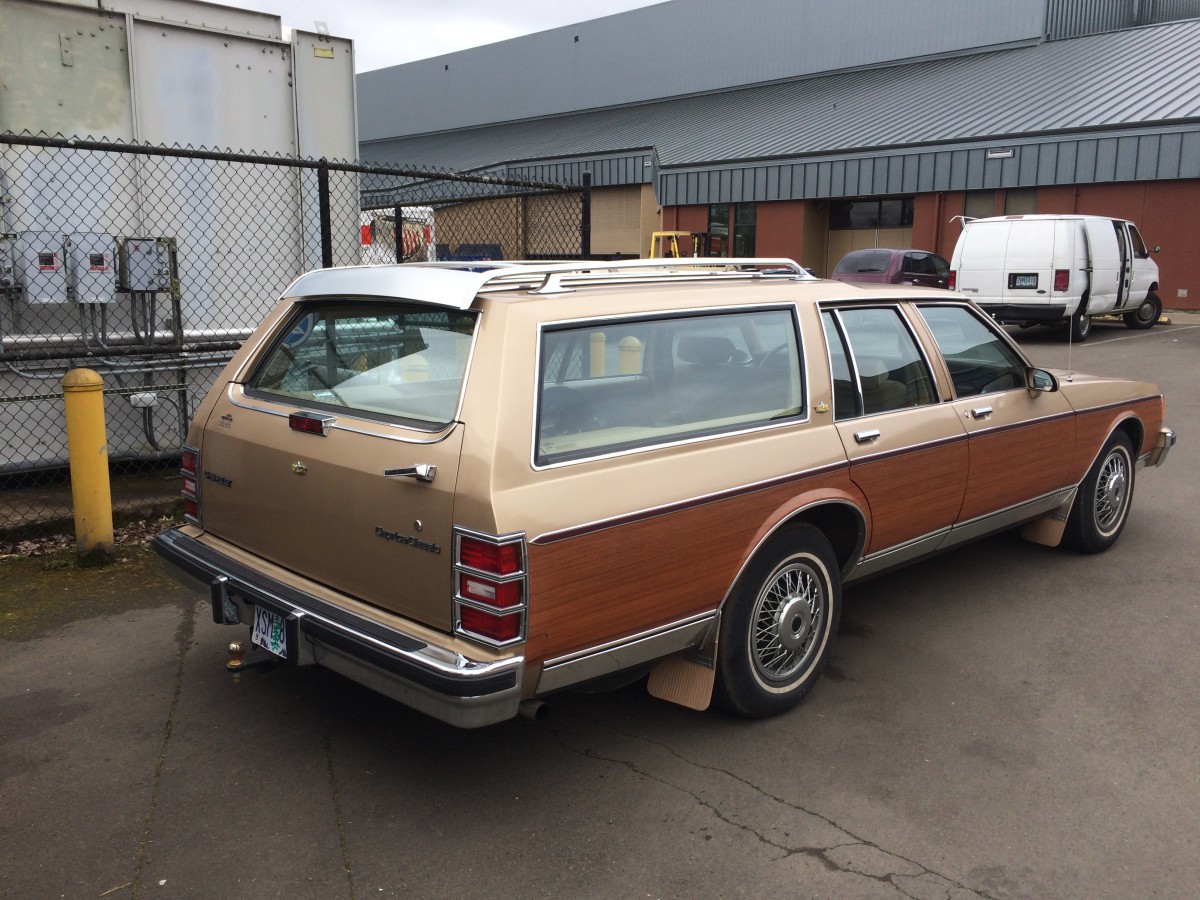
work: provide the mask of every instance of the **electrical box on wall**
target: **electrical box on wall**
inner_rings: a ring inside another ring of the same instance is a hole
[[[119,264],[118,281],[120,290],[134,292],[154,292],[167,291],[170,287],[170,268],[167,242],[160,238],[125,237],[118,241]]]
[[[114,259],[115,239],[111,234],[88,232],[68,234],[65,245],[69,270],[69,282],[75,303],[106,304],[115,300],[116,285]]]
[[[18,283],[14,258],[15,242],[10,235],[0,235],[0,292],[8,292],[14,290]]]
[[[22,297],[27,304],[61,303],[67,301],[67,270],[64,260],[63,236],[55,232],[23,232],[18,235],[17,273],[22,289]]]

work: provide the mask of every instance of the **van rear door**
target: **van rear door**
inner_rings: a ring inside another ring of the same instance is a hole
[[[447,631],[451,629],[452,539],[454,496],[464,426],[457,417],[476,320],[475,313],[393,300],[318,298],[302,302],[245,371],[244,382],[213,387],[223,392],[206,423],[200,451],[201,517],[205,530],[281,567],[381,608]]]
[[[1065,229],[1058,228],[1059,222],[1051,219],[1026,218],[1011,220],[1004,253],[1001,283],[1004,303],[1022,305],[1050,305],[1055,299],[1054,288],[1056,267],[1062,267],[1055,261],[1065,254],[1069,260]]]

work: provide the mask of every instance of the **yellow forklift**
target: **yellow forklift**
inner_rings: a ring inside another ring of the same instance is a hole
[[[652,233],[649,258],[667,258],[708,257],[712,255],[712,234],[707,232],[673,231],[657,231]]]

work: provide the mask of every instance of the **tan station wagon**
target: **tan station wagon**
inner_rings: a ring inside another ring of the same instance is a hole
[[[967,300],[946,291],[884,286],[868,289],[815,279],[790,260],[689,260],[621,262],[420,264],[321,270],[301,276],[224,371],[196,415],[182,459],[188,524],[160,534],[155,548],[177,572],[198,579],[211,596],[214,621],[249,629],[248,656],[330,668],[445,722],[472,728],[543,709],[541,698],[566,688],[612,685],[648,674],[651,694],[703,710],[712,699],[745,716],[770,716],[794,706],[820,675],[839,625],[841,585],[987,534],[1018,526],[1035,542],[1099,553],[1116,541],[1129,514],[1136,468],[1162,464],[1176,437],[1163,426],[1164,401],[1155,385],[1033,368],[1006,334]]]

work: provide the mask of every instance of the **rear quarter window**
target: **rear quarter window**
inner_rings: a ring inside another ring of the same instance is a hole
[[[796,420],[806,412],[798,332],[792,308],[782,308],[544,327],[539,344],[539,385],[535,432],[535,465],[544,466]]]

